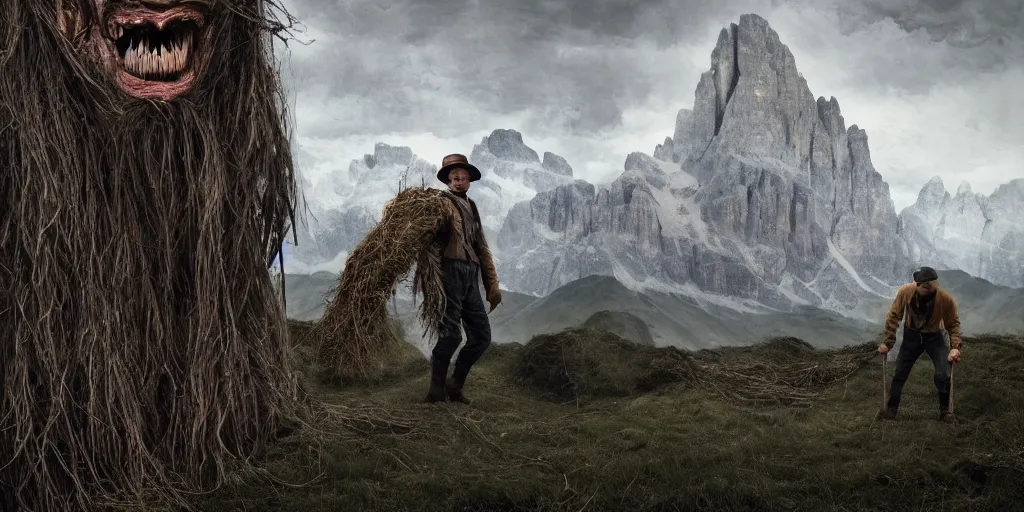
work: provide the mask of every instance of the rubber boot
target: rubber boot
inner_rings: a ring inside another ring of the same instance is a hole
[[[896,418],[898,409],[894,407],[886,407],[888,408],[878,410],[877,419],[888,420],[892,420]]]
[[[956,421],[949,409],[950,403],[950,396],[948,392],[946,393],[941,393],[938,395],[939,405],[939,421],[950,423]]]
[[[449,400],[465,404],[471,404],[470,400],[464,396],[463,391],[466,378],[468,374],[469,368],[457,365],[451,377],[447,381],[445,390]]]
[[[448,367],[448,363],[443,361],[432,360],[432,369],[430,381],[430,386],[427,394],[425,398],[425,402],[430,403],[436,403],[444,401],[446,396],[445,389],[445,383]]]
[[[887,400],[886,407],[878,412],[877,419],[892,420],[896,419],[901,399],[901,397],[890,395]]]

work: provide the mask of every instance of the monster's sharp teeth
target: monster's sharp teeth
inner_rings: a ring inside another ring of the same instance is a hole
[[[125,68],[130,72],[136,72],[136,53],[133,48],[129,48],[125,55]]]
[[[123,26],[117,25],[113,31],[119,36],[118,49],[123,52],[121,60],[124,71],[144,80],[169,80],[181,73],[188,67],[189,63],[193,31],[187,27],[168,26],[163,32],[155,32],[144,27],[137,29],[132,25]]]

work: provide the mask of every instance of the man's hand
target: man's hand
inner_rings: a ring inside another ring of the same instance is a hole
[[[493,311],[501,302],[501,294],[500,289],[495,289],[487,294],[487,300],[490,305],[489,313]]]
[[[890,349],[889,348],[885,343],[880,343],[878,346],[877,350],[880,354],[884,354],[883,355],[888,353]]]
[[[951,349],[948,356],[948,361],[952,363],[961,361],[960,360],[960,351],[957,349]]]

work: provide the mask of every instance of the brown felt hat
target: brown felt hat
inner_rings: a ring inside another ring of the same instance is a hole
[[[448,176],[451,170],[458,168],[462,168],[468,171],[470,175],[470,182],[481,179],[481,173],[478,168],[468,162],[467,157],[461,154],[451,154],[444,157],[440,168],[437,174],[437,178],[444,183],[448,184]]]

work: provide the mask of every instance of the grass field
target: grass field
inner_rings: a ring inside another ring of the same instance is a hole
[[[310,392],[328,405],[313,422],[279,441],[261,463],[265,471],[240,475],[212,495],[202,497],[196,505],[209,511],[366,511],[659,510],[1022,510],[1024,499],[1024,344],[1019,337],[965,339],[964,362],[955,369],[954,392],[957,422],[939,423],[930,361],[920,359],[906,387],[899,419],[887,422],[874,419],[882,401],[880,358],[871,358],[868,344],[844,352],[865,355],[869,362],[849,377],[824,386],[816,379],[804,379],[787,389],[803,397],[785,404],[751,401],[729,393],[730,380],[715,383],[676,378],[639,390],[635,376],[657,366],[651,355],[596,339],[577,342],[577,347],[588,346],[586,360],[564,361],[563,377],[585,383],[554,394],[530,384],[525,362],[523,346],[493,346],[469,377],[466,392],[473,404],[421,404],[427,386],[428,364],[411,353],[383,382],[339,388],[315,385]],[[792,340],[686,356],[687,360],[734,368],[763,372],[768,396],[784,371],[809,375],[833,357]],[[580,362],[600,369],[580,373]],[[759,379],[747,385],[755,393]]]

